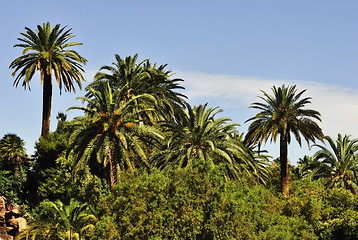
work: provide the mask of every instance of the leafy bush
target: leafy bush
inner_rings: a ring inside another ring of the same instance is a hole
[[[16,187],[13,174],[11,171],[4,170],[0,170],[0,196],[4,196],[8,201],[14,202],[18,202],[19,200],[17,194]]]
[[[73,166],[72,159],[61,156],[56,161],[56,167],[50,168],[42,171],[42,179],[45,179],[39,183],[39,189],[42,199],[48,199],[53,201],[57,199],[68,203],[70,199],[74,198],[79,200],[85,202],[92,204],[98,201],[98,197],[102,194],[106,194],[109,190],[106,183],[102,183],[102,182],[99,178],[95,176],[90,174],[88,166],[84,166],[83,168],[76,172],[76,175],[73,175],[72,166]]]
[[[220,171],[199,164],[193,168],[181,169],[165,172],[155,171],[149,174],[131,173],[122,175],[121,181],[110,195],[101,199],[98,212],[103,214],[98,224],[98,239],[101,233],[103,238],[111,239],[102,228],[107,226],[102,222],[107,222],[111,219],[110,223],[115,225],[114,239],[122,238],[127,239],[315,239],[314,229],[301,216],[293,217],[281,215],[281,210],[284,200],[275,196],[268,190],[262,186],[250,186],[244,179],[240,182],[226,180]]]

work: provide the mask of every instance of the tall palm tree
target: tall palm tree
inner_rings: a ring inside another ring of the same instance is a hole
[[[155,155],[152,159],[157,167],[162,168],[180,167],[184,168],[192,165],[194,161],[199,160],[206,162],[210,165],[215,165],[224,164],[226,175],[230,177],[237,177],[242,170],[240,163],[247,160],[247,156],[242,142],[235,138],[234,135],[237,134],[236,127],[239,124],[231,123],[227,123],[232,120],[224,117],[215,119],[215,115],[223,111],[217,107],[207,108],[207,104],[192,107],[187,103],[188,111],[184,111],[184,116],[179,125],[176,121],[169,122],[165,122],[161,125],[167,133],[167,137],[164,148]]]
[[[319,145],[314,145],[321,149],[315,153],[313,157],[316,163],[319,163],[311,166],[315,171],[314,178],[322,178],[326,179],[328,186],[333,187],[343,187],[349,190],[355,194],[358,194],[358,139],[350,139],[351,135],[346,135],[342,138],[342,134],[338,134],[337,140],[335,141],[330,137],[326,135],[325,139],[328,143],[331,149],[331,150],[325,146]]]
[[[29,224],[29,227],[16,238],[19,239],[50,239],[73,240],[80,240],[91,239],[92,232],[98,219],[91,211],[88,204],[83,204],[75,200],[71,199],[69,205],[64,204],[58,200],[55,202],[47,201],[41,202],[37,210],[40,210],[40,214],[37,219],[32,219]]]
[[[18,183],[18,189],[20,188],[19,173],[19,171],[24,160],[26,160],[27,156],[25,146],[24,148],[25,143],[20,137],[15,134],[5,134],[1,140],[0,141],[0,159],[1,159],[5,160],[8,165],[12,166],[15,181]]]
[[[180,79],[171,79],[172,74],[171,71],[165,69],[167,65],[161,65],[151,64],[147,58],[137,64],[138,55],[137,54],[133,57],[129,56],[123,59],[117,54],[115,56],[116,61],[110,66],[102,66],[97,74],[96,74],[94,83],[89,84],[95,89],[100,82],[109,82],[113,90],[120,90],[123,95],[119,96],[123,99],[129,99],[136,96],[144,94],[149,94],[155,97],[158,104],[156,105],[157,111],[147,112],[142,112],[141,117],[148,123],[155,121],[166,119],[170,119],[178,113],[180,108],[185,107],[185,100],[186,96],[177,91],[185,88],[178,84],[184,80]],[[146,99],[142,99],[137,101],[142,101]],[[134,104],[138,103],[134,100]]]
[[[288,145],[291,141],[291,132],[294,136],[301,147],[301,137],[303,137],[310,145],[310,141],[315,142],[316,139],[323,140],[324,136],[321,129],[314,119],[321,121],[320,117],[320,113],[314,110],[304,108],[308,104],[312,102],[310,97],[300,98],[306,90],[298,92],[295,85],[289,86],[281,85],[283,86],[277,88],[273,85],[273,96],[261,90],[264,96],[259,98],[265,102],[253,102],[250,107],[261,111],[245,122],[253,121],[250,125],[245,140],[247,142],[259,143],[261,145],[263,141],[267,142],[268,138],[272,141],[276,142],[278,135],[280,142],[280,155],[281,177],[281,191],[285,198],[289,196],[288,154]]]
[[[85,118],[77,120],[78,125],[76,130],[73,133],[70,140],[70,148],[76,156],[78,166],[92,160],[98,161],[103,167],[107,169],[109,181],[112,189],[117,181],[120,171],[131,171],[139,166],[143,165],[148,167],[146,151],[146,144],[151,144],[159,138],[163,138],[159,131],[149,126],[143,126],[139,124],[140,120],[132,102],[140,98],[148,98],[155,102],[155,99],[149,95],[142,95],[130,100],[121,100],[120,95],[120,91],[113,92],[108,82],[102,82],[97,91],[89,85],[86,90],[91,92],[92,98],[83,97],[77,98],[88,103],[86,107],[75,107],[69,108],[83,110],[85,113]],[[145,109],[142,111],[149,111],[149,109]]]
[[[14,69],[12,76],[16,77],[13,85],[17,86],[23,78],[22,85],[26,90],[27,86],[31,91],[30,83],[36,71],[40,71],[40,81],[43,88],[43,100],[42,129],[41,136],[46,139],[49,135],[53,78],[55,78],[59,86],[61,94],[62,87],[67,91],[75,91],[74,82],[76,82],[81,90],[82,87],[81,80],[85,81],[80,71],[84,71],[82,64],[86,64],[87,60],[79,55],[76,51],[67,48],[82,44],[83,43],[69,42],[74,36],[71,32],[72,29],[66,29],[66,27],[61,27],[59,23],[52,29],[50,23],[44,23],[42,26],[38,25],[36,32],[25,26],[26,32],[20,34],[24,37],[17,39],[22,42],[13,46],[24,48],[21,56],[17,58],[10,64],[9,68]]]

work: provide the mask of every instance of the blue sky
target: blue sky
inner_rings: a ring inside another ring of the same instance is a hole
[[[356,25],[358,21],[358,2],[353,0],[339,1],[324,0],[308,1],[261,1],[257,0],[243,1],[194,1],[108,1],[81,0],[69,1],[19,1],[3,2],[0,18],[2,33],[0,40],[0,105],[1,109],[0,126],[0,136],[9,133],[15,133],[25,140],[28,153],[32,155],[34,143],[39,137],[41,129],[42,94],[38,76],[33,79],[31,85],[32,91],[24,91],[22,87],[14,88],[12,84],[14,79],[8,67],[11,61],[21,55],[21,49],[13,48],[25,26],[35,29],[36,25],[49,22],[53,25],[59,23],[64,26],[68,25],[77,36],[73,40],[84,44],[75,48],[89,63],[85,66],[87,82],[91,82],[95,73],[104,65],[110,65],[114,60],[114,53],[123,57],[139,53],[139,59],[150,58],[152,62],[163,64],[168,63],[168,68],[175,72],[177,77],[185,80],[186,93],[191,104],[200,104],[208,102],[210,106],[220,106],[224,111],[221,116],[230,117],[235,122],[241,124],[240,131],[245,132],[248,126],[245,121],[256,113],[253,109],[248,109],[250,103],[257,100],[261,89],[269,92],[272,85],[296,84],[300,90],[307,89],[306,96],[312,96],[312,106],[307,106],[321,112],[322,118],[321,126],[325,134],[335,139],[338,133],[349,134],[358,138],[358,31]],[[58,87],[55,85],[51,121],[51,130],[55,130],[57,112],[66,111],[68,107],[80,105],[75,98],[84,94],[81,90],[75,94],[63,93],[60,97]],[[307,147],[300,148],[294,142],[289,150],[289,159],[294,163],[306,154],[312,155],[314,151],[309,151]],[[278,146],[266,145],[272,155],[278,156]],[[70,118],[82,113],[73,111],[68,113]]]

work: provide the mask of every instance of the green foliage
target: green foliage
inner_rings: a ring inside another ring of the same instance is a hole
[[[327,223],[321,228],[325,230],[322,234],[322,238],[325,239],[330,239],[328,238],[335,239],[357,239],[358,235],[358,224],[357,226],[358,218],[358,211],[350,210],[349,208],[349,210],[342,212],[340,217],[338,218],[333,219],[327,222]]]
[[[24,38],[17,38],[21,43],[13,45],[16,47],[24,48],[23,55],[17,58],[10,64],[10,68],[14,69],[13,76],[17,76],[13,84],[17,86],[19,83],[21,78],[25,78],[21,86],[30,88],[29,82],[30,82],[35,72],[40,70],[41,84],[44,80],[44,75],[52,75],[52,71],[54,72],[54,76],[57,81],[60,88],[64,87],[66,91],[75,91],[72,80],[75,80],[77,84],[81,87],[81,80],[85,80],[80,72],[85,70],[80,66],[88,61],[80,56],[76,51],[67,49],[70,47],[78,45],[82,45],[82,43],[70,42],[68,41],[76,36],[71,33],[71,29],[61,28],[60,24],[56,24],[52,29],[50,23],[43,23],[43,25],[37,25],[37,31],[33,31],[31,28],[25,27],[26,33],[20,33]]]
[[[99,178],[91,174],[89,170],[88,166],[85,166],[74,174],[73,169],[73,161],[72,157],[66,158],[62,156],[56,160],[56,167],[50,168],[43,171],[41,176],[44,180],[39,183],[39,190],[42,199],[48,199],[53,201],[57,199],[66,202],[73,198],[90,203],[98,202],[98,197],[102,194],[106,194],[108,190],[107,184],[102,182]]]
[[[21,234],[18,238],[21,239],[50,239],[82,240],[89,239],[93,235],[97,218],[92,212],[88,205],[89,204],[83,204],[72,199],[67,206],[60,201],[54,201],[56,202],[47,201],[41,202],[34,212],[34,217],[32,221],[30,221],[29,226],[26,231]]]
[[[100,221],[97,222],[95,228],[95,232],[91,239],[101,240],[104,239],[121,239],[121,237],[117,229],[116,230],[117,226],[113,217],[109,216],[103,216]]]
[[[321,239],[358,239],[358,232],[356,226],[356,221],[358,214],[358,198],[349,191],[341,188],[327,189],[321,181],[311,181],[308,179],[305,180],[294,181],[292,185],[292,191],[289,199],[285,203],[282,209],[282,214],[291,218],[299,218],[308,223],[314,229],[315,235]]]
[[[357,175],[358,171],[358,162],[357,158],[358,148],[358,139],[350,139],[350,135],[345,135],[343,138],[341,134],[338,134],[337,140],[335,142],[331,137],[327,136],[325,137],[332,151],[325,146],[315,145],[321,149],[314,154],[314,161],[308,166],[315,171],[313,177],[316,179],[321,178],[325,180],[328,187],[342,187],[348,189],[353,193],[358,194],[358,179]]]
[[[18,202],[19,200],[18,195],[16,190],[17,188],[14,179],[12,171],[0,170],[0,196],[4,196],[7,199],[12,202]]]
[[[20,137],[15,134],[5,134],[0,141],[0,195],[4,196],[11,202],[16,202],[20,203],[25,194],[26,190],[26,184],[28,172],[31,163],[27,156],[25,146],[24,148],[25,143]]]
[[[207,104],[204,105],[194,106],[193,108],[189,105],[187,105],[188,111],[184,111],[184,116],[182,123],[173,122],[163,123],[162,127],[170,133],[166,142],[167,144],[167,148],[164,152],[160,152],[157,161],[158,167],[165,168],[172,165],[179,167],[185,167],[193,164],[193,159],[199,159],[210,163],[215,165],[215,161],[224,161],[233,164],[233,155],[237,155],[240,156],[242,152],[242,145],[240,141],[235,142],[231,137],[236,132],[235,128],[238,124],[230,123],[226,123],[232,119],[224,118],[215,119],[215,116],[223,110],[217,108],[219,107],[207,108]]]
[[[115,236],[119,236],[125,239],[264,239],[268,238],[279,239],[293,239],[298,238],[315,239],[313,228],[305,221],[298,217],[289,217],[280,215],[282,200],[276,197],[263,187],[259,185],[249,185],[244,180],[240,183],[231,180],[226,181],[221,171],[211,168],[202,162],[192,167],[162,172],[155,171],[150,174],[143,174],[135,173],[123,175],[120,182],[109,196],[102,198],[99,204],[100,211],[105,217],[103,221],[115,224],[116,231]],[[100,227],[97,227],[98,234],[105,233]]]
[[[26,155],[26,151],[25,146],[24,148],[25,143],[20,137],[15,134],[5,134],[1,140],[0,141],[0,157],[9,164],[14,165],[20,165],[23,160],[27,157]]]
[[[58,119],[57,126],[55,132],[51,132],[47,139],[39,138],[38,142],[35,143],[35,154],[34,158],[36,159],[37,165],[37,170],[39,171],[50,168],[56,166],[56,159],[67,149],[69,137],[71,133],[74,129],[70,122],[66,121],[67,117],[64,113],[59,112],[56,118]]]
[[[102,82],[98,87],[98,91],[89,86],[86,89],[93,94],[93,98],[77,98],[87,102],[87,107],[73,107],[69,109],[76,109],[83,110],[86,114],[84,118],[76,119],[76,129],[71,135],[71,144],[67,152],[67,156],[73,154],[76,161],[76,169],[82,165],[93,164],[107,174],[100,176],[108,179],[112,188],[116,182],[121,171],[132,171],[137,168],[142,167],[149,167],[147,159],[148,146],[162,138],[161,132],[152,127],[142,125],[137,112],[133,107],[133,101],[143,98],[149,98],[155,101],[153,97],[149,95],[145,95],[137,96],[128,100],[120,99],[121,91],[113,91],[108,82]]]
[[[179,83],[184,81],[181,79],[169,79],[173,75],[171,71],[165,69],[167,64],[158,66],[149,62],[149,58],[137,63],[138,53],[132,57],[130,55],[123,59],[117,54],[115,54],[116,62],[113,62],[112,66],[101,66],[100,71],[95,76],[95,81],[89,85],[95,89],[98,89],[99,85],[104,82],[108,82],[114,91],[120,90],[120,100],[126,100],[131,99],[144,94],[148,94],[156,99],[156,104],[146,101],[148,100],[143,98],[135,100],[135,107],[140,113],[140,118],[147,124],[151,125],[157,121],[166,119],[167,120],[178,118],[178,114],[184,106],[186,96],[176,91],[184,89]],[[144,106],[153,108],[157,111],[142,111]],[[85,96],[90,96],[93,94],[89,92]],[[109,73],[103,72],[104,71],[109,71]]]
[[[103,192],[107,191],[107,188],[103,185],[101,180],[91,174],[89,170],[89,166],[83,166],[74,173],[74,160],[72,156],[66,157],[65,153],[68,147],[69,136],[74,129],[73,124],[70,122],[66,121],[66,115],[59,113],[57,117],[58,123],[56,131],[51,133],[48,139],[44,140],[42,137],[36,144],[36,151],[35,158],[37,163],[36,168],[36,179],[33,179],[32,186],[37,181],[36,194],[41,199],[45,199],[54,200],[58,199],[64,202],[68,202],[72,198],[89,202],[96,201],[97,197]]]
[[[326,189],[322,182],[307,179],[293,180],[290,197],[286,199],[263,186],[243,178],[240,182],[232,180],[226,180],[223,173],[218,166],[214,168],[202,161],[197,161],[192,166],[185,169],[168,170],[164,172],[156,170],[150,173],[136,171],[123,174],[112,192],[104,191],[91,192],[87,195],[82,194],[83,199],[95,206],[99,219],[93,228],[92,236],[87,239],[342,239],[356,239],[358,235],[356,228],[356,222],[358,215],[358,200],[356,196],[343,188]],[[50,213],[46,208],[40,207],[35,210],[35,220],[46,220]],[[91,195],[98,195],[94,199]],[[42,233],[46,230],[41,228]]]
[[[218,119],[216,115],[223,111],[217,107],[207,108],[207,104],[192,107],[187,103],[187,111],[183,111],[183,117],[179,124],[177,121],[163,122],[161,126],[164,130],[167,137],[163,142],[163,146],[161,150],[156,152],[152,158],[152,164],[157,167],[162,169],[177,168],[184,168],[194,164],[194,161],[203,161],[213,166],[222,164],[226,177],[237,179],[244,174],[249,175],[253,175],[259,179],[264,181],[265,172],[263,166],[266,162],[268,158],[260,158],[254,155],[254,151],[248,147],[244,145],[242,140],[236,129],[239,124],[231,123],[231,119],[223,117]]]
[[[293,173],[295,178],[298,179],[302,179],[304,178],[309,179],[313,179],[316,169],[315,169],[311,167],[317,163],[312,157],[306,155],[302,158],[299,158],[298,163],[297,161],[297,166],[292,166],[292,173]]]
[[[270,139],[276,142],[278,136],[285,137],[287,142],[291,143],[291,133],[294,135],[300,145],[301,145],[301,135],[309,145],[309,141],[315,142],[315,138],[322,140],[324,136],[321,129],[313,119],[320,120],[320,113],[314,110],[304,108],[307,104],[311,103],[310,97],[307,97],[300,99],[302,95],[306,90],[301,91],[297,93],[296,85],[288,86],[283,85],[277,88],[274,85],[272,88],[273,96],[261,90],[264,96],[259,98],[265,103],[256,102],[251,104],[251,108],[257,109],[261,111],[256,116],[249,119],[246,121],[253,121],[250,126],[246,138],[247,141],[259,142],[261,143]]]

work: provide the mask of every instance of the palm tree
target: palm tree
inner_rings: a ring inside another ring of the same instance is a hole
[[[69,205],[64,204],[58,200],[54,202],[48,201],[41,202],[37,210],[40,210],[40,214],[37,219],[32,219],[29,224],[29,227],[16,238],[19,239],[50,239],[73,240],[78,240],[91,239],[92,232],[98,219],[91,211],[88,204],[83,204],[75,200],[71,199]]]
[[[145,85],[142,87],[145,91],[142,93],[147,93],[155,96],[158,102],[158,108],[161,119],[169,120],[181,118],[181,110],[186,107],[186,96],[178,91],[186,89],[179,84],[185,80],[177,78],[173,79],[170,78],[174,75],[170,70],[165,69],[168,64],[161,65],[157,68],[157,64],[152,65],[147,59],[143,66],[145,71],[149,72],[150,78],[146,81],[144,81]]]
[[[314,179],[321,178],[326,179],[328,187],[343,187],[349,190],[355,194],[358,194],[358,161],[357,157],[358,149],[358,139],[350,139],[351,135],[346,135],[342,138],[342,134],[338,134],[338,138],[335,142],[331,137],[327,136],[325,138],[331,148],[331,152],[327,147],[320,145],[314,145],[321,149],[315,153],[313,157],[316,163],[319,163],[310,167],[316,171],[315,172]]]
[[[317,166],[318,168],[319,163],[317,160],[310,156],[305,155],[303,158],[299,158],[299,159],[297,162],[297,167],[293,166],[293,173],[300,179],[305,178],[309,179],[313,179],[314,176],[316,172]]]
[[[149,126],[142,126],[139,124],[138,113],[134,109],[133,101],[142,98],[148,98],[155,102],[155,99],[149,95],[142,95],[125,101],[120,98],[121,91],[113,92],[108,82],[103,82],[98,87],[98,91],[89,86],[85,89],[90,92],[93,98],[81,97],[77,99],[87,102],[87,107],[75,107],[69,108],[83,110],[85,113],[85,117],[81,119],[77,119],[77,128],[73,133],[70,140],[71,143],[69,148],[75,154],[77,161],[77,168],[91,160],[98,161],[103,167],[108,169],[108,177],[112,189],[118,178],[120,171],[132,171],[136,168],[143,165],[148,167],[146,151],[147,144],[152,144],[159,138],[163,138],[159,131]],[[145,109],[142,111],[149,111],[149,109]]]
[[[130,99],[133,97],[144,94],[149,94],[156,98],[158,104],[156,105],[157,111],[145,112],[141,112],[141,118],[150,124],[156,121],[166,119],[172,119],[180,110],[178,109],[185,107],[185,100],[186,96],[176,91],[184,89],[185,88],[178,84],[184,80],[180,79],[169,79],[173,75],[170,71],[165,69],[167,65],[160,65],[158,68],[156,64],[152,65],[147,58],[137,64],[138,55],[137,54],[133,57],[129,56],[123,59],[117,54],[115,56],[116,62],[113,62],[113,66],[102,66],[97,74],[96,74],[94,83],[89,84],[95,89],[100,82],[109,82],[113,90],[115,91],[119,89],[122,93],[120,98],[125,99]],[[134,104],[143,105],[144,101],[139,104],[134,100]],[[138,101],[142,101],[146,99],[140,99]]]
[[[313,119],[321,121],[320,117],[320,113],[314,110],[304,108],[307,104],[311,103],[311,97],[300,98],[306,90],[301,91],[297,93],[296,86],[287,86],[283,85],[277,88],[273,85],[273,96],[261,90],[264,96],[259,98],[264,101],[264,103],[258,102],[252,103],[250,107],[261,111],[245,122],[253,121],[250,125],[245,140],[247,142],[259,143],[261,145],[264,140],[266,143],[269,138],[273,141],[276,142],[278,135],[280,140],[280,155],[281,177],[281,192],[285,197],[289,197],[288,153],[288,145],[291,141],[291,132],[294,136],[301,147],[301,135],[306,141],[309,146],[310,141],[315,142],[316,139],[323,140],[324,136],[320,127]]]
[[[184,115],[182,122],[178,123],[174,121],[170,122],[163,122],[162,127],[167,131],[167,137],[164,148],[155,155],[152,160],[157,167],[164,169],[174,167],[180,167],[184,168],[192,165],[194,161],[199,160],[207,163],[212,166],[217,165],[224,164],[226,175],[230,177],[237,177],[242,169],[240,166],[241,161],[246,161],[247,156],[242,143],[233,137],[237,133],[236,128],[239,124],[231,123],[226,123],[232,119],[226,118],[214,118],[219,113],[223,111],[217,107],[207,108],[207,104],[192,107],[187,103],[188,111],[184,111]]]
[[[5,134],[1,140],[0,141],[0,159],[1,159],[5,160],[8,165],[12,166],[13,170],[14,178],[17,183],[18,191],[20,187],[19,172],[19,171],[24,160],[26,160],[27,156],[25,146],[24,148],[25,143],[20,137],[15,134]]]
[[[50,125],[51,105],[53,78],[55,78],[59,86],[61,94],[62,86],[67,91],[71,92],[73,90],[75,93],[74,80],[81,90],[82,87],[81,80],[85,81],[80,71],[84,72],[82,65],[88,62],[75,51],[67,48],[78,45],[82,45],[82,43],[73,42],[69,42],[75,35],[71,34],[71,29],[61,28],[59,23],[52,29],[50,23],[44,23],[42,26],[38,25],[36,32],[25,26],[26,32],[20,34],[24,37],[17,39],[22,43],[13,46],[24,48],[21,56],[17,58],[8,67],[14,69],[12,76],[16,77],[13,85],[17,86],[23,78],[22,85],[26,90],[27,86],[31,91],[30,83],[36,71],[40,71],[40,81],[43,88],[43,104],[42,129],[41,136],[47,140],[49,133]]]

